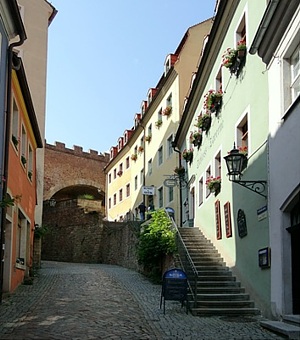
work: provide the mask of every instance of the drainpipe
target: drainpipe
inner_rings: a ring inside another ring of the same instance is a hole
[[[182,227],[182,214],[183,216],[182,211],[182,190],[180,182],[179,183],[179,201],[180,207],[179,211],[180,215],[180,227]],[[183,166],[181,164],[181,152],[176,146],[175,142],[172,142],[172,144],[173,150],[179,154],[179,167]]]
[[[6,113],[5,124],[5,128],[4,151],[4,159],[2,179],[2,196],[5,200],[7,192],[8,172],[9,147],[11,130],[10,132],[11,118],[11,101],[12,93],[11,89],[12,83],[13,57],[13,48],[22,45],[26,39],[26,34],[24,28],[19,35],[20,40],[9,45],[7,53],[7,87],[6,104],[6,108],[5,115]],[[0,252],[0,303],[2,302],[3,284],[4,257],[5,238],[4,233],[6,223],[6,207],[2,207],[1,217],[0,234],[0,243],[1,247]]]

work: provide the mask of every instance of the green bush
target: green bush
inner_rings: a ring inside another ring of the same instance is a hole
[[[165,255],[169,254],[173,254],[177,250],[176,245],[176,231],[171,229],[172,223],[165,211],[161,209],[162,210],[157,210],[152,213],[151,220],[149,224],[144,225],[139,236],[138,249],[137,253],[138,257],[139,264],[143,265],[145,270],[150,276],[154,276],[161,275],[161,261]]]

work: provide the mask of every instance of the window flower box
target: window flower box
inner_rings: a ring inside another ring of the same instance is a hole
[[[136,161],[138,156],[136,155],[138,154],[132,154],[131,156],[131,160]]]
[[[246,41],[242,39],[237,43],[237,47],[236,49],[230,48],[227,49],[224,53],[222,57],[222,66],[227,68],[229,69],[231,74],[235,74],[237,78],[239,75],[241,70],[245,64],[246,54],[247,49],[246,45]]]
[[[138,151],[140,153],[142,153],[144,151],[144,147],[143,146],[139,146]]]
[[[220,111],[222,103],[223,94],[222,90],[214,91],[216,90],[209,90],[207,94],[205,96],[204,107],[206,112],[210,113],[214,113],[215,112],[216,114]]]
[[[221,189],[221,177],[216,177],[210,176],[206,181],[206,185],[209,190],[217,196]]]
[[[178,166],[180,167],[177,167],[174,169],[174,173],[180,177],[183,177],[185,174],[185,168],[181,166]]]
[[[162,124],[163,123],[162,120],[159,119],[159,120],[155,122],[155,125],[158,129]]]
[[[202,143],[203,135],[202,137],[202,132],[200,131],[193,131],[195,132],[191,132],[190,137],[190,142],[196,147],[200,147]]]
[[[200,128],[202,131],[206,131],[206,132],[210,129],[211,125],[211,115],[206,113],[207,114],[200,114],[197,118],[197,120],[196,127]]]
[[[149,136],[145,136],[145,141],[150,142],[152,137],[152,135],[147,135]]]
[[[187,163],[191,163],[193,160],[193,150],[192,148],[190,149],[185,149],[182,154],[183,160],[184,158]]]
[[[172,106],[168,106],[163,110],[162,115],[167,116],[169,116],[172,112]]]
[[[121,177],[123,173],[123,171],[119,170],[117,173],[118,176]]]

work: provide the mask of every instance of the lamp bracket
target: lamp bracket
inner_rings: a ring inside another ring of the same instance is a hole
[[[262,180],[250,181],[244,181],[240,180],[230,179],[231,181],[240,185],[266,198],[267,198],[266,194],[261,193],[265,191],[267,182]]]

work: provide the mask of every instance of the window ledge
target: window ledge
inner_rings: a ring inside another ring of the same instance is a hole
[[[20,263],[16,263],[15,267],[19,269],[24,270],[26,269],[26,266],[24,265],[18,264]]]

